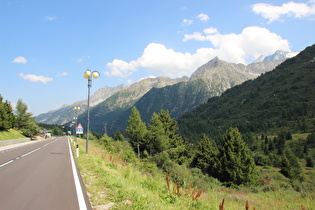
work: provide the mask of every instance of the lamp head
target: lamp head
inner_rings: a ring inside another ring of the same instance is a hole
[[[84,78],[87,79],[91,76],[91,71],[90,70],[86,70],[84,73]]]
[[[98,75],[100,75],[98,71],[94,71],[92,74],[93,78],[96,79],[100,76]]]

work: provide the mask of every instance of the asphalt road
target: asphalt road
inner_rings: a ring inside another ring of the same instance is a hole
[[[4,210],[27,209],[52,210],[91,209],[85,190],[81,189],[82,183],[78,178],[75,167],[71,158],[71,152],[69,149],[69,143],[67,137],[58,137],[51,140],[40,141],[22,146],[0,151],[0,209]]]

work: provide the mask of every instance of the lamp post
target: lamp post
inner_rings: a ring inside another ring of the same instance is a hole
[[[73,108],[74,110],[75,117],[73,117],[74,121],[73,123],[75,123],[75,132],[74,130],[75,137],[77,137],[76,128],[77,126],[78,114],[80,110],[80,107],[78,106],[76,106]]]
[[[88,154],[88,145],[89,129],[89,119],[90,115],[89,117],[90,107],[90,89],[92,85],[92,76],[95,79],[97,79],[99,76],[100,75],[98,71],[94,71],[92,72],[91,70],[87,69],[84,74],[84,78],[87,79],[88,79],[88,97],[87,114],[87,122],[86,145],[86,154]]]

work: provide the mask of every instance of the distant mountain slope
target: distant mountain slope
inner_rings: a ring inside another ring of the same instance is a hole
[[[244,132],[260,132],[273,131],[277,132],[285,129],[301,131],[314,131],[315,127],[315,49],[315,45],[307,48],[295,57],[287,60],[278,66],[275,70],[268,72],[254,80],[247,81],[242,84],[228,90],[219,97],[210,98],[208,102],[199,106],[193,110],[186,113],[178,120],[180,128],[181,134],[189,138],[192,138],[203,133],[213,137],[222,133],[230,126],[235,126]]]
[[[270,71],[278,65],[281,61],[268,62],[268,64],[258,63],[254,66],[250,68],[250,72],[246,72],[247,66],[243,64],[234,64],[223,61],[216,57],[197,69],[191,76],[188,81],[178,83],[160,88],[152,88],[138,100],[134,104],[139,111],[144,122],[149,123],[151,117],[154,112],[158,113],[161,109],[168,110],[172,118],[178,118],[184,113],[207,101],[211,97],[220,95],[226,90],[247,80],[252,79],[258,76],[258,74],[252,72],[263,72]],[[94,108],[99,110],[97,114],[94,109],[93,119],[97,118],[97,122],[101,122],[101,118],[106,121],[103,127],[97,125],[93,126],[94,131],[99,132],[101,128],[109,134],[114,133],[117,129],[122,130],[126,128],[128,119],[131,112],[131,106],[127,109],[121,109],[111,112],[106,112],[106,116],[100,113],[107,109],[105,108]],[[116,107],[114,104],[110,107]]]
[[[58,109],[42,114],[38,115],[36,118],[37,122],[41,123],[52,124],[57,124],[62,125],[72,120],[76,113],[77,115],[81,114],[86,110],[87,106],[87,100],[81,100],[83,101],[74,102],[73,104],[69,105],[65,105]],[[124,85],[118,85],[120,86],[112,87],[105,87],[98,90],[91,96],[90,101],[91,106],[94,106],[106,99],[118,91],[119,91],[124,89],[128,87]],[[80,107],[80,110],[75,113],[74,108],[75,107]]]
[[[155,78],[149,78],[135,83],[129,87],[123,86],[120,90],[116,90],[105,97],[101,96],[109,90],[102,89],[98,91],[91,97],[91,104],[96,106],[91,108],[90,116],[91,130],[101,133],[107,132],[109,135],[117,130],[125,130],[131,107],[135,105],[139,110],[144,121],[148,123],[154,111],[158,112],[162,109],[169,111],[172,117],[177,118],[186,112],[193,109],[197,106],[206,102],[211,97],[220,95],[226,90],[247,80],[255,78],[262,73],[270,71],[280,64],[284,60],[277,60],[257,62],[248,65],[228,63],[216,57],[207,63],[198,68],[189,78],[173,79],[163,77]],[[74,104],[65,106],[37,117],[38,122],[54,124],[64,124],[72,119],[74,113],[73,106],[81,106],[79,122],[85,126],[86,120],[86,101],[81,102],[75,102]],[[271,58],[276,59],[283,57],[274,55]],[[274,53],[279,55],[279,52]]]
[[[91,130],[101,133],[107,132],[111,132],[110,128],[113,127],[113,122],[119,118],[122,113],[130,108],[146,93],[153,88],[159,88],[179,83],[180,82],[186,81],[189,79],[184,77],[179,79],[172,79],[164,77],[158,77],[154,78],[147,78],[133,84],[129,87],[121,91],[117,92],[107,99],[101,103],[91,109],[90,114],[91,121],[90,122],[90,126]],[[87,114],[85,113],[79,117],[78,122],[79,120],[84,126],[86,123]],[[113,129],[115,131],[123,127],[120,125],[116,125]],[[107,124],[109,131],[105,131]]]

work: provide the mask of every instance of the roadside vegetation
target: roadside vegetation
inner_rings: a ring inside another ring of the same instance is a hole
[[[25,136],[20,133],[20,132],[13,129],[10,129],[6,131],[0,131],[0,140],[7,140],[16,139],[25,138]]]
[[[27,112],[28,107],[20,98],[17,103],[14,112],[10,102],[6,100],[7,101],[3,101],[3,98],[0,94],[0,128],[1,136],[8,136],[3,138],[15,138],[16,134],[12,134],[12,129],[16,130],[17,131],[24,137],[30,137],[35,136],[39,134],[39,128],[37,124],[36,123],[35,117],[32,116],[32,113]],[[20,135],[16,136],[20,138]]]
[[[314,133],[292,134],[288,132],[283,132],[273,136],[269,135],[253,136],[250,142],[248,136],[243,137],[237,128],[229,128],[222,136],[219,144],[206,135],[201,136],[196,143],[189,142],[177,134],[177,122],[169,116],[169,112],[162,110],[153,116],[148,126],[142,121],[139,111],[134,107],[129,118],[127,129],[124,133],[117,132],[111,136],[104,135],[99,138],[94,136],[95,141],[89,141],[89,154],[85,154],[85,140],[80,140],[72,145],[78,144],[82,155],[76,160],[85,183],[93,206],[100,209],[110,206],[114,209],[315,209],[315,173],[313,161],[314,151]]]
[[[315,209],[315,197],[313,189],[296,191],[292,186],[291,181],[280,173],[278,168],[270,167],[258,167],[260,184],[250,187],[243,186],[233,187],[226,187],[216,179],[203,174],[200,170],[183,167],[174,168],[173,171],[165,172],[157,167],[154,163],[149,160],[139,160],[128,143],[124,142],[112,141],[110,144],[114,150],[110,151],[97,140],[89,141],[89,153],[85,155],[85,140],[78,139],[80,154],[76,161],[82,176],[92,204],[94,209],[204,209]],[[314,183],[315,179],[315,172],[314,168],[303,168],[306,178]],[[176,173],[177,177],[170,175]]]

